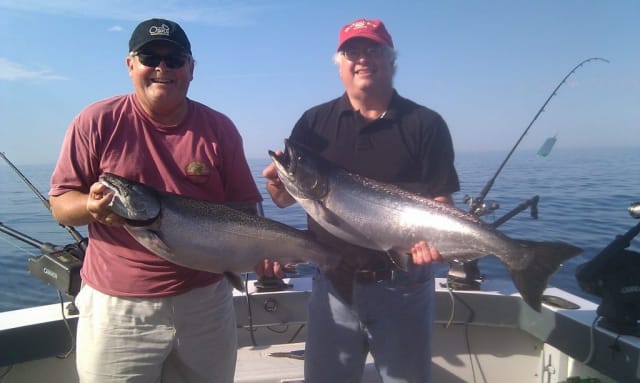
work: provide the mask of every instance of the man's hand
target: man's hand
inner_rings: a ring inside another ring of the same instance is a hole
[[[413,263],[417,265],[421,265],[433,262],[443,262],[443,258],[437,249],[430,247],[426,241],[420,241],[414,245],[411,249]]]
[[[262,173],[263,177],[267,180],[267,186],[272,186],[281,190],[284,186],[278,176],[276,168],[274,163],[270,163],[268,166],[263,169]],[[279,150],[275,153],[278,157],[282,156],[283,152]]]
[[[282,182],[278,176],[275,164],[271,163],[262,171],[262,175],[267,181],[266,188],[270,195],[275,205],[281,208],[287,207],[295,203],[295,199],[287,192]],[[275,154],[279,157],[283,155],[282,151],[278,150]]]
[[[100,182],[96,182],[91,186],[86,203],[86,209],[93,219],[95,221],[107,225],[120,226],[124,224],[124,219],[114,213],[109,205],[114,197],[113,193],[104,185]]]
[[[272,277],[280,278],[284,278],[285,274],[282,265],[276,261],[272,261],[268,259],[264,259],[264,260],[256,265],[254,270],[256,274],[259,278],[263,277],[267,277],[274,278]]]
[[[429,246],[429,244],[425,241],[420,241],[414,245],[411,249],[412,259],[413,263],[417,265],[421,265],[433,262],[437,262],[441,263],[445,261],[444,260],[438,250]],[[436,201],[454,206],[453,200],[451,195],[443,195],[441,196],[437,196],[433,198]]]

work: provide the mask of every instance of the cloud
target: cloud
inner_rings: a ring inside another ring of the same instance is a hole
[[[36,70],[30,69],[18,63],[13,62],[7,59],[0,57],[0,81],[38,80],[67,80],[66,77],[54,74],[47,70]]]
[[[123,27],[119,25],[116,25],[108,29],[109,32],[121,32],[125,29]]]
[[[282,6],[258,0],[237,0],[233,1],[223,0],[211,1],[189,0],[167,2],[161,5],[155,0],[139,0],[134,2],[126,0],[99,1],[93,0],[66,0],[62,1],[40,0],[0,0],[0,9],[6,9],[23,12],[91,18],[106,19],[137,22],[147,18],[169,15],[174,20],[180,22],[184,21],[214,25],[245,25],[255,23],[261,13]]]

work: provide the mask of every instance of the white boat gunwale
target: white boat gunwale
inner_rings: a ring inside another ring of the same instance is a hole
[[[605,382],[640,382],[640,337],[620,335],[597,326],[593,329],[597,304],[555,288],[546,289],[545,294],[561,297],[577,304],[580,308],[571,310],[544,305],[540,313],[534,311],[524,303],[510,282],[484,281],[481,291],[454,291],[455,299],[446,288],[441,286],[446,280],[439,278],[436,296],[436,336],[434,340],[434,359],[441,357],[438,336],[450,337],[456,329],[465,328],[464,334],[471,330],[473,336],[481,336],[501,331],[507,334],[518,334],[530,343],[531,349],[522,355],[546,360],[537,371],[529,373],[536,376],[524,381],[543,381],[541,375],[546,372],[557,377],[560,370],[568,368],[562,364],[580,365],[589,357],[588,365],[574,370],[601,374]],[[311,287],[311,278],[296,278],[289,281],[294,287],[288,291],[256,293],[251,285],[249,298],[238,292],[234,293],[241,359],[246,352],[263,352],[278,343],[292,342],[294,347],[303,347],[306,318],[306,303]],[[26,363],[54,357],[70,351],[71,339],[62,317],[60,303],[0,313],[0,372],[1,377],[6,369]],[[461,361],[469,358],[462,353],[466,346],[457,343],[453,352]],[[495,357],[504,358],[510,355],[501,355],[499,344],[481,352],[493,353]],[[71,329],[75,331],[77,316],[68,316],[67,320]],[[301,361],[283,361],[299,367]],[[251,303],[251,318],[249,318],[247,302]],[[255,328],[251,339],[250,322]],[[548,379],[544,381],[557,382],[561,380]],[[440,365],[443,371],[450,367]],[[456,309],[451,316],[453,304]]]

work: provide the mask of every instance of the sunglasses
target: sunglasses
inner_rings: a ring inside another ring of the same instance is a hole
[[[383,46],[374,46],[362,50],[354,48],[347,48],[341,51],[342,55],[346,57],[350,61],[354,62],[359,60],[363,56],[367,58],[372,58],[376,59],[381,57],[385,54],[385,50]]]
[[[162,60],[168,68],[173,69],[177,69],[182,68],[185,64],[187,60],[187,56],[183,54],[178,53],[174,53],[165,55],[161,55],[152,53],[143,53],[139,52],[135,54],[143,65],[149,67],[158,67]]]

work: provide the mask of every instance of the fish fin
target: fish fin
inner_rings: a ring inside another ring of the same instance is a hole
[[[524,301],[535,310],[539,312],[541,308],[542,295],[547,286],[548,281],[551,276],[561,265],[566,260],[582,252],[582,249],[566,243],[560,242],[539,242],[523,240],[517,240],[520,246],[525,249],[524,257],[529,259],[524,268],[514,268],[513,264],[505,263],[510,273],[516,287],[520,293]]]
[[[334,213],[323,205],[319,204],[321,208],[318,212],[322,214],[320,218],[324,221],[333,226],[340,227],[344,224],[343,220],[341,220],[339,216]]]
[[[142,245],[155,254],[168,261],[178,264],[176,255],[174,253],[164,242],[157,233],[147,228],[137,227],[125,226],[126,230]],[[233,287],[239,291],[244,292],[245,290],[242,279],[239,275],[232,272],[224,272],[223,274]],[[183,266],[187,267],[189,266],[183,265]]]
[[[411,255],[405,252],[396,250],[395,249],[391,249],[386,252],[396,268],[405,272],[409,270],[409,265],[411,261]]]
[[[173,251],[167,246],[159,235],[154,231],[146,227],[125,225],[125,228],[140,244],[150,251],[162,258],[171,262],[175,262],[176,257]]]
[[[359,230],[355,229],[342,219],[336,214],[322,205],[322,209],[319,210],[321,213],[320,221],[323,221],[330,225],[334,227],[339,231],[348,236],[352,238],[346,241],[359,246],[365,247],[369,247],[366,245],[375,241],[363,234]],[[330,232],[332,230],[326,229]]]
[[[241,277],[237,274],[232,272],[224,272],[223,274],[225,277],[233,287],[237,290],[241,292],[245,292],[245,287]]]

